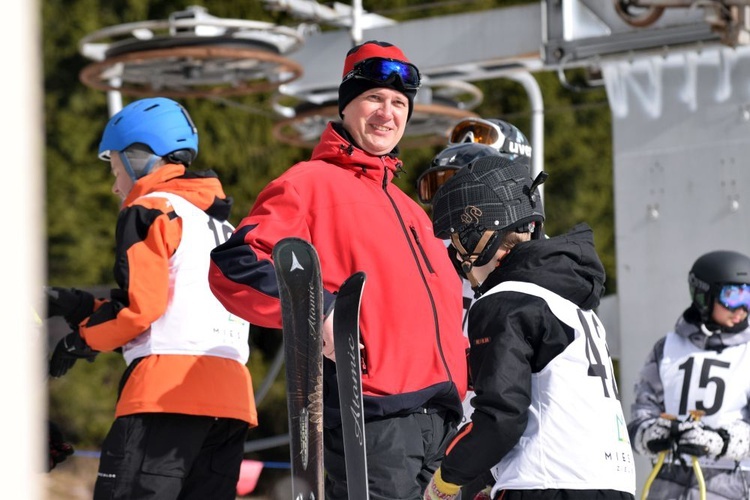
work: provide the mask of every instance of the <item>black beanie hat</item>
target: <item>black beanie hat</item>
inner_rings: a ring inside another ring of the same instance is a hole
[[[389,88],[399,91],[407,97],[409,105],[407,123],[413,112],[413,103],[417,90],[404,88],[399,78],[392,79],[392,83],[380,83],[360,78],[351,78],[340,83],[338,94],[339,117],[343,118],[343,109],[355,98],[366,91],[375,88]],[[393,59],[406,62],[410,62],[399,48],[389,43],[372,40],[351,48],[347,54],[342,75],[342,79],[351,71],[357,63],[370,58],[378,57],[388,59]]]

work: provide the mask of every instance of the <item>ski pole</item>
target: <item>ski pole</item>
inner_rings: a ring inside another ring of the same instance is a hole
[[[659,453],[657,460],[655,464],[644,485],[641,500],[647,500],[648,494],[652,484],[654,480],[658,474],[665,460],[667,454],[666,450]]]
[[[697,482],[699,490],[699,500],[706,500],[706,488],[705,481],[699,461],[697,456],[692,456],[692,466]],[[690,418],[694,421],[698,422],[705,412],[698,410],[690,410]]]
[[[693,456],[692,459],[692,465],[697,481],[699,489],[699,500],[706,500],[706,489],[705,480],[697,457]]]

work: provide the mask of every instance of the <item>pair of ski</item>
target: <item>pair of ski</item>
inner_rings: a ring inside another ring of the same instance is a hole
[[[286,370],[293,500],[324,500],[323,446],[323,342],[322,335],[323,313],[323,295],[319,260],[316,249],[307,241],[297,238],[284,238],[275,245],[273,254],[282,310],[282,327]],[[336,298],[334,317],[334,339],[346,467],[348,495],[350,499],[369,500],[361,381],[361,360],[359,346],[359,312],[362,292],[366,273],[358,272],[349,277],[341,286]]]

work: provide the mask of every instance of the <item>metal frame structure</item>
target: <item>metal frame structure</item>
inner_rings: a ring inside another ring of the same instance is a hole
[[[172,97],[203,97],[239,95],[272,90],[301,76],[302,65],[285,57],[286,53],[297,49],[304,40],[305,26],[294,29],[264,22],[218,18],[210,15],[205,8],[193,6],[184,11],[175,12],[168,19],[130,23],[104,28],[85,37],[79,42],[79,52],[94,61],[83,69],[79,77],[85,85],[100,90],[143,97],[156,94]],[[122,103],[114,97],[110,102],[110,116],[120,109],[112,107]]]

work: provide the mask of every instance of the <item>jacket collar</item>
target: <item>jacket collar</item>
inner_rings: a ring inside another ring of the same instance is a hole
[[[402,163],[397,156],[399,152],[398,147],[394,148],[390,153],[381,156],[371,155],[355,144],[340,122],[329,122],[321,137],[319,142],[312,152],[311,160],[319,160],[335,164],[343,168],[360,169],[365,176],[381,180],[384,173],[390,172],[389,181],[402,170]]]
[[[233,200],[224,193],[222,185],[215,172],[211,170],[204,170],[200,171],[188,170],[181,164],[168,164],[137,180],[132,189],[124,201],[122,207],[126,207],[142,196],[155,192],[169,192],[180,196],[193,204],[210,215],[220,220],[227,220],[230,214]]]

